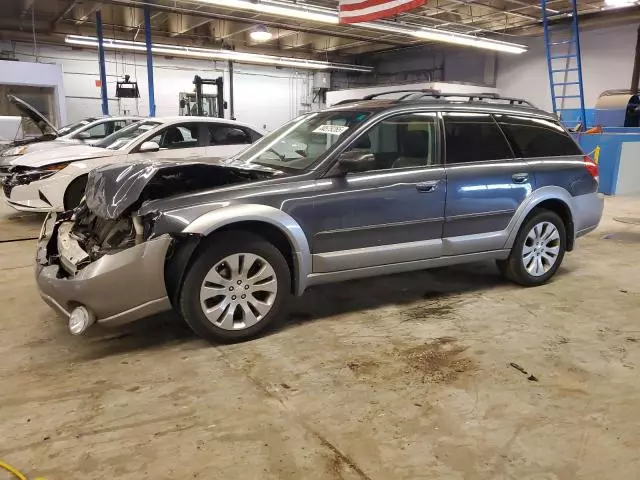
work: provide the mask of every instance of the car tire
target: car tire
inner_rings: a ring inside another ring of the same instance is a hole
[[[64,195],[64,210],[70,210],[75,209],[80,203],[85,194],[86,187],[87,183],[87,176],[83,175],[73,180],[67,188]]]
[[[508,258],[497,262],[499,270],[505,277],[522,286],[537,286],[546,283],[555,275],[563,260],[566,250],[566,228],[562,219],[555,212],[548,210],[535,210],[524,223],[521,227]]]
[[[187,324],[198,335],[214,343],[229,343],[243,341],[255,337],[269,327],[273,327],[284,319],[291,294],[291,274],[287,261],[279,249],[261,237],[248,232],[232,231],[215,234],[197,252],[185,277],[180,294],[180,310]]]

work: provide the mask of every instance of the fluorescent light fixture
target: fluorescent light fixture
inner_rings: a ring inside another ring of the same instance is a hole
[[[503,52],[517,54],[521,54],[527,51],[527,46],[516,44],[477,37],[471,35],[457,34],[452,34],[448,32],[432,29],[420,29],[412,33],[413,36],[439,42],[449,43]]]
[[[198,58],[210,60],[229,60],[241,63],[258,64],[318,70],[336,70],[362,72],[373,72],[373,67],[295,58],[259,54],[219,49],[210,49],[198,47],[152,44],[152,52],[156,54],[181,57]],[[104,48],[120,50],[137,51],[146,51],[145,43],[124,40],[110,39],[103,39]],[[98,48],[98,39],[93,37],[74,35],[67,35],[64,43]]]
[[[350,29],[360,27],[372,30],[411,36],[425,40],[448,43],[503,52],[519,54],[526,52],[528,48],[524,45],[484,38],[466,34],[431,28],[424,28],[417,26],[380,21],[349,24]],[[338,12],[332,9],[275,0],[195,0],[196,2],[225,8],[256,12],[315,22],[331,24],[339,24]],[[629,0],[605,0],[614,2],[631,1]]]
[[[616,8],[622,8],[620,7],[630,6],[636,3],[636,1],[634,0],[605,0],[605,4],[607,7]]]
[[[250,32],[250,37],[255,41],[259,42],[263,42],[267,41],[271,39],[273,35],[262,25],[260,25]]]
[[[420,28],[413,30],[408,30],[406,26],[396,25],[392,23],[380,21],[381,22],[364,22],[359,25],[364,27],[397,34],[407,34],[419,38],[432,41],[455,44],[509,53],[520,54],[527,51],[527,47],[524,45],[490,39],[438,29],[428,28]]]
[[[291,6],[285,2],[281,2],[265,0],[255,2],[244,0],[198,0],[198,3],[203,3],[234,10],[242,10],[287,17],[289,18],[302,19],[317,22],[333,24],[338,24],[339,20],[337,11],[328,9],[324,9],[308,5]]]

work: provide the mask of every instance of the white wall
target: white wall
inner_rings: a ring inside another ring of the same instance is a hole
[[[310,109],[312,95],[310,72],[234,64],[234,112],[236,119],[255,126],[259,131],[272,130],[306,110]],[[68,120],[73,121],[88,116],[101,114],[100,88],[94,83],[100,78],[99,73],[97,49],[74,50],[67,46],[41,45],[37,49],[39,62],[57,64],[57,68],[62,70]],[[154,56],[154,75],[156,116],[178,115],[179,106],[178,93],[183,92],[192,92],[194,87],[192,83],[195,74],[204,78],[214,78],[224,74],[225,86],[225,100],[229,101],[229,79],[226,62],[219,62]],[[111,114],[125,113],[145,116],[149,114],[146,60],[146,56],[141,53],[124,55],[108,49],[105,54],[107,65],[107,81],[109,101],[109,110]],[[141,98],[137,100],[115,98],[116,81],[122,79],[126,73],[138,82]],[[16,55],[22,62],[9,62],[19,66],[33,65],[33,48],[30,44],[17,43],[15,47]],[[14,50],[10,44],[0,42],[0,49]],[[215,87],[204,86],[204,93],[215,93]],[[229,109],[225,114],[229,118]]]
[[[594,30],[581,31],[581,42],[583,69],[583,80],[585,91],[585,100],[587,108],[593,108],[600,93],[612,89],[626,89],[630,87],[638,25],[627,25],[618,27]],[[545,50],[542,36],[527,42],[531,50],[521,55],[500,55],[498,62],[497,86],[504,96],[523,97],[531,101],[538,107],[551,110],[551,103],[549,81]],[[567,109],[575,106],[567,104]]]
[[[62,124],[66,123],[67,117],[67,112],[62,69],[59,65],[51,64],[44,64],[28,63],[0,60],[0,84],[5,85],[14,85],[44,87],[53,88],[58,119]]]

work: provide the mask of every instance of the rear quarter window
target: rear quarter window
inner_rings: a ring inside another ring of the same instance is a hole
[[[505,115],[494,115],[511,144],[517,157],[522,158],[554,157],[582,155],[581,150],[570,136],[558,123],[544,119]]]

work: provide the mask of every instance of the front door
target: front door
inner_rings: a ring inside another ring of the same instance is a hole
[[[394,115],[381,121],[352,143],[346,150],[373,154],[375,162],[368,171],[344,174],[331,174],[318,182],[314,202],[314,221],[311,248],[313,255],[313,272],[319,273],[362,268],[440,257],[445,196],[447,187],[444,169],[439,160],[439,141],[437,115],[431,112]]]
[[[507,238],[507,226],[519,206],[534,188],[534,176],[529,164],[523,160],[516,160],[509,143],[493,117],[487,113],[448,112],[443,114],[446,148],[447,197],[443,239],[443,255],[456,255],[503,249]]]
[[[206,159],[206,144],[204,139],[207,132],[206,125],[202,122],[185,122],[166,127],[158,132],[152,137],[141,140],[139,145],[133,150],[134,153],[129,154],[129,160],[137,161],[148,159],[167,159],[179,161],[201,161]],[[159,144],[160,150],[155,152],[135,153],[142,143],[147,142],[147,140]]]

